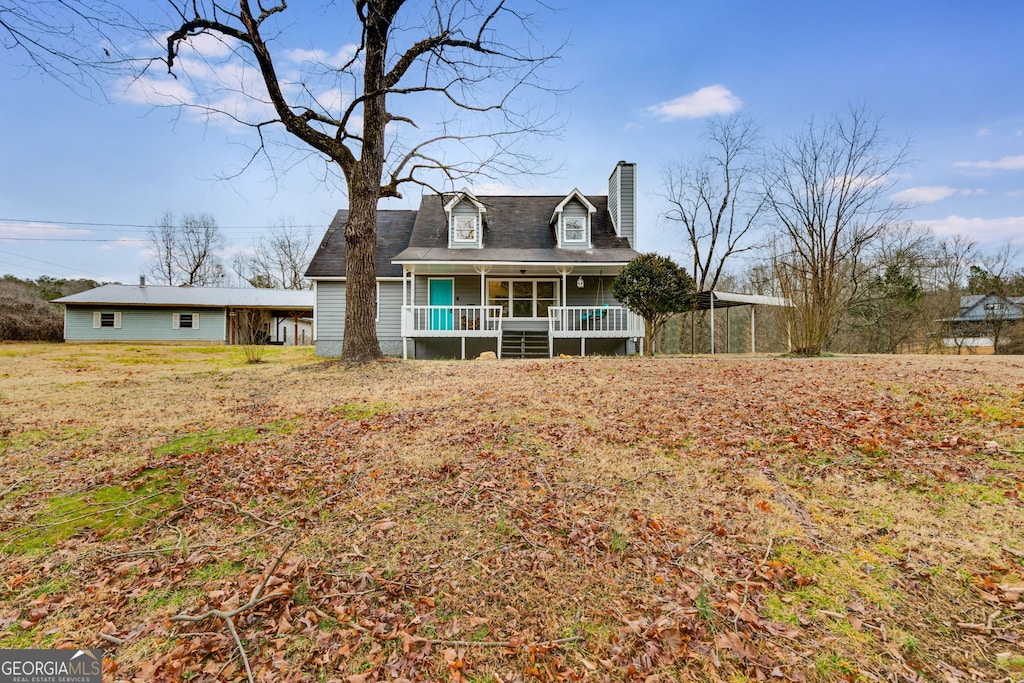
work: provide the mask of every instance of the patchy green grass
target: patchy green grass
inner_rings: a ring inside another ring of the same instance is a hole
[[[102,537],[117,538],[154,520],[180,505],[184,484],[178,477],[177,470],[148,470],[125,484],[104,486],[77,493],[51,497],[43,503],[43,509],[25,529],[0,536],[4,549],[12,553],[30,553],[47,551],[59,543],[77,534],[90,532]]]
[[[353,403],[348,403],[332,407],[329,412],[339,415],[346,420],[356,421],[369,419],[379,414],[388,412],[392,409],[388,404],[381,402],[374,402],[369,404]]]
[[[154,455],[168,456],[179,455],[187,453],[199,453],[214,452],[224,447],[252,442],[273,434],[285,434],[292,431],[297,427],[295,421],[277,421],[259,426],[246,426],[225,430],[212,430],[190,434],[180,437],[154,449]]]

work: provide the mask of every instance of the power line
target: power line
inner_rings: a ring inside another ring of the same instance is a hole
[[[71,272],[78,272],[95,277],[103,277],[82,269],[76,266],[74,267],[66,265],[47,261],[7,251],[0,250],[0,253],[6,254],[14,257],[20,259],[32,261],[47,265],[65,269]],[[7,262],[8,265],[16,265],[21,268],[21,264],[12,264]]]
[[[92,227],[98,231],[102,228],[119,229],[123,228],[152,229],[160,226],[150,223],[145,224],[139,223],[122,223],[75,221],[59,221],[35,219],[13,218],[0,218],[0,222],[11,223],[31,223],[47,225],[68,226],[83,226]],[[218,229],[233,230],[245,229],[250,230],[266,230],[284,227],[289,228],[325,228],[330,221],[326,221],[322,224],[288,224],[268,225],[228,226],[216,225]],[[184,225],[174,225],[169,227],[180,228]]]

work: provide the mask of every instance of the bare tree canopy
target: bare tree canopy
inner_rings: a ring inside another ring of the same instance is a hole
[[[250,254],[241,255],[235,259],[233,266],[237,274],[249,285],[253,287],[297,290],[308,289],[311,285],[304,275],[316,244],[312,231],[308,228],[300,229],[282,222],[272,230],[270,234],[259,238]]]
[[[707,125],[705,136],[708,146],[699,159],[693,162],[679,162],[667,167],[662,174],[662,197],[670,207],[663,217],[684,233],[692,265],[692,273],[699,292],[717,287],[730,258],[755,246],[750,238],[766,204],[759,182],[759,169],[757,165],[759,134],[757,125],[745,115],[738,115],[714,118]]]
[[[867,248],[900,218],[904,206],[889,199],[900,172],[907,164],[907,146],[893,146],[883,134],[879,118],[863,107],[852,107],[845,116],[832,116],[823,123],[810,122],[803,131],[773,151],[773,163],[766,172],[764,188],[769,207],[781,230],[781,241],[776,243],[775,270],[784,293],[794,301],[793,339],[798,352],[820,355],[859,289],[859,263]]]
[[[173,212],[167,211],[149,233],[149,241],[154,253],[148,272],[159,284],[174,286],[212,286],[222,284],[225,272],[219,253],[223,243],[223,237],[215,219],[208,214],[184,214],[179,224]]]
[[[100,0],[0,0],[0,58],[47,74],[79,94],[102,95],[104,90],[103,78],[113,75],[122,75],[132,59],[124,49],[148,33],[136,16],[115,2]]]

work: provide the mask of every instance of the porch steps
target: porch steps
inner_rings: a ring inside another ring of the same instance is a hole
[[[520,359],[527,358],[545,358],[549,356],[548,334],[544,331],[502,331],[502,358]]]

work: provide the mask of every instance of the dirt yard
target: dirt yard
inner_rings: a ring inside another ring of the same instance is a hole
[[[0,354],[0,648],[89,647],[105,649],[105,681],[370,681],[383,680],[514,681],[586,680],[1021,681],[1024,673],[1024,360],[1010,357],[951,357],[563,359],[548,361],[386,362],[358,369],[315,360],[309,349],[274,348],[260,365],[247,365],[238,349],[137,346],[2,345]]]

